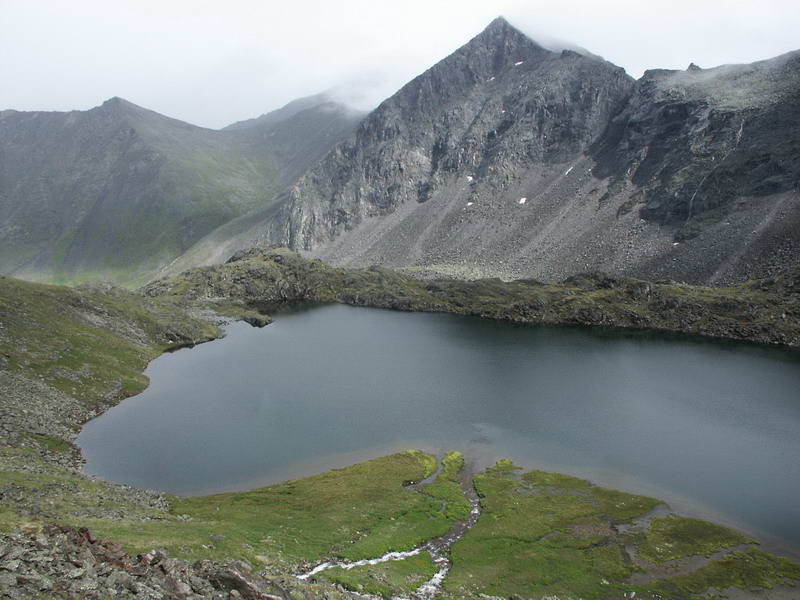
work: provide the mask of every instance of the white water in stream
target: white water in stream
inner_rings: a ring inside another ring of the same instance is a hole
[[[423,600],[428,600],[442,592],[442,584],[451,566],[450,555],[450,550],[453,544],[466,534],[477,522],[480,515],[480,503],[477,495],[472,488],[471,481],[463,486],[465,494],[471,505],[470,516],[464,521],[458,521],[444,536],[426,542],[411,551],[390,552],[376,558],[356,561],[333,561],[323,562],[307,572],[297,574],[296,577],[302,580],[306,580],[319,573],[332,568],[341,568],[347,570],[362,566],[375,565],[383,563],[403,560],[427,552],[431,555],[434,564],[438,567],[438,571],[427,581],[417,588],[411,597]],[[392,600],[403,600],[404,597],[398,596]]]

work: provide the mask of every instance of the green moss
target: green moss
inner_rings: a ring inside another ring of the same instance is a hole
[[[430,455],[416,451],[397,454],[346,468],[333,470],[319,475],[247,492],[190,498],[175,498],[172,511],[176,515],[185,514],[191,516],[191,522],[175,524],[171,531],[147,525],[121,537],[136,545],[149,538],[158,538],[161,544],[184,556],[181,547],[195,545],[187,540],[203,539],[208,546],[210,534],[223,534],[225,538],[213,541],[214,557],[240,551],[244,543],[254,548],[248,554],[277,555],[294,564],[306,561],[314,561],[326,556],[339,556],[352,559],[371,558],[391,550],[408,549],[447,530],[449,522],[439,511],[439,502],[404,487],[405,482],[422,480],[430,474]]]
[[[486,474],[502,475],[509,474],[513,472],[513,471],[522,470],[522,467],[517,466],[509,459],[499,459],[494,465],[486,469]]]
[[[52,452],[63,453],[71,453],[75,448],[68,442],[60,438],[54,436],[38,433],[31,435],[30,437],[37,442]]]
[[[540,486],[548,486],[558,488],[573,490],[589,490],[593,487],[590,482],[578,478],[563,474],[546,472],[538,470],[533,470],[522,475],[523,480],[533,485]]]
[[[421,554],[398,561],[389,562],[376,565],[356,567],[349,570],[338,568],[330,569],[320,574],[319,578],[341,585],[350,590],[365,594],[377,595],[387,598],[410,594],[434,575],[437,569],[428,553]]]
[[[448,452],[442,460],[442,471],[437,477],[435,481],[422,488],[423,493],[444,502],[444,514],[448,520],[464,520],[468,518],[471,510],[471,505],[464,495],[460,482],[461,473],[464,466],[464,456],[459,452]]]
[[[598,511],[606,518],[613,522],[626,522],[649,513],[662,502],[651,498],[600,487],[594,485],[591,489],[591,494],[598,507]]]
[[[704,596],[709,588],[724,590],[732,587],[746,589],[758,588],[769,589],[777,585],[796,586],[800,579],[800,565],[784,558],[771,555],[757,548],[750,548],[743,551],[733,552],[718,560],[713,561],[691,573],[655,583],[639,588],[641,597],[666,600],[671,599],[683,599]]]
[[[677,516],[671,516],[664,518],[654,518],[638,550],[640,556],[653,562],[660,563],[692,555],[708,555],[730,547],[753,542],[740,534],[725,527],[697,519]]]
[[[486,594],[506,597],[513,594],[529,597],[551,595],[591,598],[601,597],[617,589],[634,570],[623,551],[625,541],[612,527],[613,522],[632,519],[648,513],[658,501],[630,494],[615,494],[573,477],[535,471],[516,476],[514,464],[501,462],[475,478],[476,489],[481,497],[482,512],[477,525],[455,544],[452,551],[453,567],[446,581],[446,592],[456,595],[472,596]]]

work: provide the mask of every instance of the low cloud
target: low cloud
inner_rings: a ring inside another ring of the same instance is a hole
[[[3,35],[0,39],[0,109],[37,110],[88,109],[116,95],[165,114],[207,127],[218,127],[272,110],[295,98],[327,90],[357,109],[368,109],[471,38],[500,13],[544,45],[584,48],[623,67],[635,77],[650,67],[684,68],[692,61],[705,67],[725,63],[754,61],[795,49],[800,15],[793,0],[764,0],[758,3],[715,0],[703,2],[677,0],[667,5],[620,0],[612,2],[556,1],[410,0],[404,3],[344,0],[335,3],[303,0],[291,3],[235,0],[222,5],[216,2],[192,1],[112,3],[89,0],[59,3],[42,0],[2,0]]]

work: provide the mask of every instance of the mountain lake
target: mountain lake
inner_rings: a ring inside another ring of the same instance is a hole
[[[328,305],[297,307],[274,313],[275,322],[261,330],[242,323],[229,324],[225,339],[163,355],[148,365],[149,388],[86,424],[77,442],[86,458],[85,472],[114,481],[185,496],[248,489],[320,472],[412,447],[430,451],[461,450],[473,469],[481,469],[506,456],[522,466],[572,474],[604,486],[661,498],[678,512],[729,525],[764,542],[766,547],[798,557],[800,550],[800,353],[753,345],[660,334],[517,325],[474,318]]]

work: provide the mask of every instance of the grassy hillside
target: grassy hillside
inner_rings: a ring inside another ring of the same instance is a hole
[[[234,130],[214,131],[175,120],[114,97],[97,108],[66,113],[2,111],[0,123],[0,272],[20,278],[66,284],[105,280],[133,286],[143,284],[210,232],[239,216],[268,207],[314,157],[325,152],[349,131],[357,116],[319,97],[300,115],[276,111],[275,118],[248,124]],[[297,137],[314,151],[298,147]]]
[[[72,288],[27,282],[0,276],[0,399],[4,412],[2,420],[3,443],[14,443],[46,453],[66,448],[57,439],[70,441],[81,423],[124,398],[142,391],[148,383],[142,372],[149,361],[168,348],[212,339],[221,334],[216,326],[206,320],[193,317],[175,299],[145,300],[137,294],[109,286],[88,286]]]

